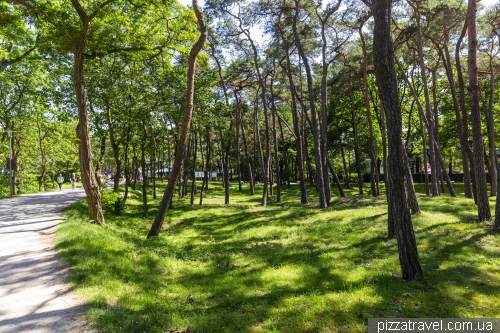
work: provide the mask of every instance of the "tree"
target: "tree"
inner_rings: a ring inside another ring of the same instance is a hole
[[[197,0],[193,0],[193,9],[197,18],[200,32],[200,36],[198,40],[191,49],[189,56],[188,67],[186,102],[186,106],[174,161],[173,167],[170,174],[168,184],[159,207],[158,212],[152,225],[147,237],[158,236],[160,232],[173,195],[175,184],[180,174],[182,162],[184,157],[191,119],[192,118],[195,72],[196,59],[207,39],[208,35],[207,27]]]
[[[380,97],[386,116],[389,152],[387,169],[388,173],[389,187],[387,192],[388,200],[388,218],[394,222],[398,245],[399,257],[403,279],[410,280],[423,278],[423,274],[418,257],[418,252],[408,204],[408,196],[406,187],[407,167],[403,164],[405,151],[402,139],[402,122],[395,67],[394,51],[391,33],[391,0],[376,0],[373,5],[373,14],[375,23],[374,30],[373,51],[375,74]]]
[[[484,167],[484,147],[482,129],[479,85],[478,80],[477,55],[477,47],[478,43],[477,39],[476,22],[476,0],[468,0],[467,29],[468,27],[468,68],[469,80],[470,102],[472,125],[474,168],[475,177],[474,184],[476,191],[478,210],[478,221],[487,221],[491,220],[491,214],[488,199],[486,177]]]

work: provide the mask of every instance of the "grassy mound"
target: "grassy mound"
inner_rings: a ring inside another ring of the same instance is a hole
[[[471,199],[464,199],[460,185],[455,185],[460,198],[452,198],[446,195],[436,198],[422,196],[423,188],[418,188],[422,214],[412,217],[426,282],[402,282],[395,240],[386,240],[387,208],[384,195],[378,198],[356,195],[357,191],[347,191],[348,199],[341,199],[334,193],[331,206],[325,210],[317,209],[315,193],[311,188],[309,195],[310,205],[300,205],[298,185],[283,190],[283,203],[277,204],[271,198],[267,209],[259,206],[261,189],[257,188],[257,195],[251,197],[247,186],[239,193],[236,184],[231,185],[231,204],[225,207],[223,190],[214,182],[205,194],[203,206],[189,204],[189,198],[174,197],[173,208],[165,221],[164,230],[158,238],[145,239],[155,215],[159,199],[150,202],[149,219],[142,218],[141,195],[128,199],[126,211],[120,217],[113,214],[114,195],[106,192],[104,199],[107,226],[103,228],[87,223],[85,203],[76,203],[66,213],[67,221],[59,226],[56,239],[57,247],[65,261],[73,267],[70,280],[91,306],[87,316],[100,332],[366,332],[368,317],[382,317],[457,318],[500,317],[500,235],[492,231],[490,223],[476,223],[476,207]]]

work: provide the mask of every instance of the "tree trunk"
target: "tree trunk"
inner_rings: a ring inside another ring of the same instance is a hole
[[[476,15],[476,9],[477,5],[475,0],[468,0],[468,12],[467,16],[468,38],[468,68],[469,80],[470,102],[472,123],[474,168],[475,176],[474,184],[476,189],[478,209],[478,221],[487,221],[491,220],[491,213],[488,200],[486,176],[484,168],[484,148],[482,131],[479,90],[477,62],[476,58],[477,50]]]
[[[490,195],[493,196],[497,193],[497,178],[498,160],[496,150],[495,136],[494,117],[494,112],[493,108],[494,106],[495,84],[495,79],[498,72],[495,72],[493,65],[493,58],[491,55],[489,61],[490,76],[490,80],[489,84],[490,92],[488,109],[487,116],[488,131],[489,145],[489,155],[491,162],[491,169],[490,173],[491,177],[491,190]],[[492,50],[494,41],[492,40],[492,46]]]
[[[105,221],[102,209],[100,189],[95,177],[95,173],[92,162],[92,151],[90,141],[90,135],[84,85],[84,58],[83,54],[88,36],[90,35],[90,20],[86,19],[83,23],[84,27],[78,43],[75,47],[74,52],[74,84],[76,95],[76,100],[78,111],[78,115],[79,121],[76,129],[76,133],[79,140],[79,159],[80,163],[81,179],[86,195],[88,204],[89,218],[104,227]]]
[[[425,107],[428,124],[427,126],[429,139],[429,152],[431,168],[431,192],[432,196],[439,196],[440,194],[438,184],[438,165],[436,162],[435,146],[431,143],[435,140],[435,123],[430,101],[430,95],[428,86],[426,69],[424,56],[423,53],[422,36],[420,20],[420,9],[409,0],[407,0],[408,4],[413,8],[416,19],[417,29],[416,33],[417,37],[417,48],[419,59],[419,63],[421,78],[423,86],[425,102]],[[418,96],[414,98],[418,99]]]
[[[115,176],[122,172],[121,171],[121,162],[122,162],[120,157],[119,146],[117,142],[115,137],[116,135],[114,130],[114,126],[112,121],[111,110],[108,99],[105,97],[106,117],[110,139],[110,144],[113,151],[113,155],[115,160],[116,168],[115,175],[113,180],[114,184],[113,188],[115,193],[118,193],[119,189],[119,177]]]
[[[297,155],[296,156],[296,165],[298,172],[299,184],[301,192],[301,204],[307,204],[307,194],[305,185],[304,170],[304,154],[301,137],[301,133],[299,123],[299,117],[296,98],[296,91],[293,79],[290,60],[289,51],[290,47],[285,37],[285,33],[281,27],[281,12],[280,15],[280,20],[278,23],[278,27],[283,44],[285,47],[285,51],[286,67],[285,72],[288,79],[288,83],[291,95],[291,104],[293,123],[295,138]]]
[[[323,166],[321,158],[321,149],[318,131],[318,123],[315,105],[315,100],[313,86],[312,75],[308,60],[303,50],[297,30],[297,23],[299,8],[296,0],[295,13],[292,26],[295,43],[301,58],[304,64],[304,67],[306,71],[306,76],[307,82],[312,125],[311,130],[313,137],[313,144],[316,167],[316,187],[318,191],[319,199],[319,208],[327,208],[329,203],[327,200],[325,185],[324,180]]]
[[[375,73],[380,97],[386,116],[389,149],[388,164],[390,182],[388,201],[388,217],[396,223],[395,227],[398,244],[399,257],[403,279],[408,280],[418,279],[423,277],[418,257],[418,252],[411,219],[405,182],[407,167],[400,162],[404,160],[405,153],[402,138],[402,119],[399,101],[397,81],[394,60],[394,51],[391,34],[391,0],[376,0],[374,4],[374,15],[375,25],[374,29],[373,52]]]
[[[194,203],[194,197],[196,193],[196,167],[197,147],[197,131],[195,131],[194,134],[193,146],[192,167],[193,176],[192,179],[191,193],[190,204],[193,205]]]
[[[206,25],[199,6],[197,0],[193,0],[193,9],[196,15],[200,32],[200,36],[198,40],[192,48],[190,52],[188,63],[187,88],[186,99],[186,108],[183,119],[176,153],[173,167],[171,171],[168,184],[158,210],[158,213],[148,234],[148,238],[154,236],[158,236],[161,230],[166,214],[168,211],[175,188],[175,183],[179,175],[185,150],[192,114],[193,107],[194,85],[196,57],[204,45],[208,35]]]
[[[99,154],[95,170],[95,176],[100,188],[102,188],[103,187],[101,173],[101,169],[104,162],[104,160],[106,149],[106,138],[104,135],[99,138],[100,142],[100,145]]]
[[[288,188],[290,188],[290,170],[288,156],[288,146],[286,141],[285,140],[283,128],[281,123],[281,119],[282,118],[278,117],[278,123],[280,130],[281,138],[283,146],[283,158],[285,166],[285,176],[287,187]]]
[[[352,85],[349,80],[349,89],[351,104],[352,118],[353,122],[353,126],[355,145],[355,156],[357,168],[359,193],[361,195],[363,195],[363,177],[361,167],[361,156],[360,149],[358,132],[357,119],[354,101],[354,97],[352,89]]]
[[[141,166],[143,173],[142,171],[143,176],[142,187],[143,219],[148,217],[148,210],[147,189],[147,183],[146,162],[146,146],[145,148],[146,137],[145,137],[141,144]]]
[[[281,172],[279,162],[278,146],[278,142],[276,126],[276,117],[277,109],[275,103],[273,85],[274,84],[273,79],[271,79],[270,86],[271,99],[272,111],[272,127],[273,139],[275,159],[276,177],[277,190],[276,199],[276,203],[281,203]]]
[[[241,116],[240,100],[237,95],[236,91],[234,92],[236,103],[237,111],[237,115],[241,127],[241,131],[244,150],[246,160],[248,169],[249,182],[250,186],[250,194],[253,195],[255,194],[255,186],[254,175],[252,170],[252,166],[251,159],[249,154],[247,141],[246,136],[242,115]]]
[[[368,94],[368,70],[367,66],[368,61],[367,57],[366,46],[362,30],[364,25],[364,21],[360,26],[358,30],[359,35],[362,43],[363,61],[363,89],[362,87],[363,99],[365,104],[367,121],[369,129],[369,146],[370,168],[370,172],[371,176],[370,179],[372,196],[376,198],[379,194],[379,179],[375,146],[375,142],[373,130],[373,125],[371,117],[371,109],[370,102]]]
[[[339,191],[339,193],[341,197],[345,197],[345,194],[343,188],[330,160],[328,158],[327,160],[327,164],[329,169],[332,174],[332,178],[333,177]]]

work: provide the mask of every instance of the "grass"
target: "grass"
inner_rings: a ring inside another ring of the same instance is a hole
[[[214,183],[204,198],[204,206],[189,205],[189,198],[175,197],[159,238],[145,239],[156,213],[159,200],[150,201],[150,218],[142,218],[141,195],[128,201],[126,210],[120,217],[113,214],[115,197],[109,192],[103,196],[107,226],[103,228],[85,222],[86,202],[73,204],[66,212],[67,221],[59,226],[55,243],[65,262],[72,266],[70,281],[90,305],[87,316],[98,332],[189,332],[188,326],[195,332],[367,332],[367,318],[383,317],[454,318],[500,318],[500,234],[492,232],[490,222],[475,222],[476,210],[472,200],[463,198],[463,187],[455,183],[459,198],[452,198],[446,195],[436,198],[424,197],[421,185],[417,186],[422,214],[412,217],[426,282],[406,282],[401,279],[396,241],[386,239],[387,208],[384,197],[374,198],[347,190],[348,199],[341,199],[334,190],[332,205],[326,210],[317,209],[315,193],[310,188],[309,205],[300,205],[298,185],[284,190],[282,203],[276,203],[271,199],[267,208],[260,207],[260,195],[250,196],[246,186],[240,194],[235,183],[231,185],[231,205],[224,205],[224,195],[220,185]]]

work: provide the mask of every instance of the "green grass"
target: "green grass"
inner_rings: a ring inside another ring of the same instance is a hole
[[[396,241],[386,241],[387,208],[384,197],[357,196],[357,191],[347,191],[348,199],[340,199],[335,190],[330,208],[323,210],[317,208],[315,193],[310,189],[310,205],[300,205],[298,185],[284,190],[282,203],[277,204],[272,197],[267,208],[260,207],[261,187],[255,196],[250,196],[248,186],[240,194],[235,183],[231,185],[231,205],[225,206],[220,185],[214,183],[206,194],[203,206],[189,205],[189,199],[176,197],[165,221],[164,229],[158,238],[145,239],[156,212],[159,199],[150,203],[150,218],[143,219],[141,202],[130,198],[123,216],[113,215],[115,196],[105,192],[103,199],[107,224],[104,228],[85,222],[86,204],[82,202],[73,205],[66,213],[68,220],[59,227],[55,241],[63,259],[73,267],[69,277],[75,288],[91,305],[87,315],[98,332],[182,332],[189,327],[198,332],[367,332],[367,318],[382,317],[457,318],[500,317],[500,234],[492,232],[490,223],[475,221],[476,209],[472,200],[463,198],[463,186],[455,184],[459,198],[452,198],[446,195],[436,198],[424,197],[422,185],[417,186],[422,214],[412,217],[426,282],[406,282],[401,279]]]

